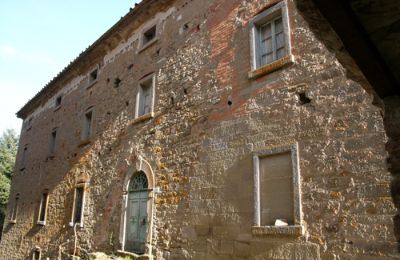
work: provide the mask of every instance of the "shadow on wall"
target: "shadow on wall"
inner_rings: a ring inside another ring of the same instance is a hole
[[[388,171],[390,171],[393,177],[391,185],[391,193],[393,200],[398,212],[393,218],[394,224],[394,232],[398,245],[398,249],[400,253],[400,147],[400,96],[393,95],[381,98],[376,92],[382,86],[373,86],[367,81],[351,55],[347,51],[341,40],[320,12],[315,12],[316,8],[312,0],[296,0],[296,5],[301,15],[308,24],[314,35],[320,42],[324,44],[326,48],[334,54],[337,59],[346,70],[346,76],[350,79],[360,84],[366,91],[374,96],[373,104],[381,108],[384,112],[383,116],[385,131],[388,137],[388,141],[386,145],[386,149],[389,155],[387,159],[388,165]]]

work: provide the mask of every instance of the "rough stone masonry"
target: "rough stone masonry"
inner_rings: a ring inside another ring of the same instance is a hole
[[[232,0],[144,0],[131,11],[59,74],[17,113],[24,121],[6,221],[0,246],[0,259],[74,259],[88,259],[93,252],[145,259],[399,259],[392,220],[395,210],[390,193],[391,174],[387,170],[385,145],[387,141],[381,108],[373,104],[372,88],[343,47],[340,40],[310,0],[295,1],[257,0],[246,1]],[[252,61],[257,55],[254,32],[261,32],[262,25],[272,24],[277,38],[279,23],[276,12],[289,22],[282,29],[286,38],[285,57],[260,67],[254,67]],[[132,232],[144,246],[135,248],[130,241],[132,220],[139,208],[130,203],[137,192],[132,185],[141,172],[145,178],[144,218],[138,225],[146,226],[144,230]],[[268,212],[286,210],[288,205],[292,207],[288,214],[295,220],[282,226],[261,223]],[[289,177],[267,177],[282,171],[288,167]],[[256,164],[257,160],[265,162],[269,167]],[[43,193],[48,194],[48,201],[43,201]],[[287,152],[287,157],[273,157]],[[276,188],[267,183],[275,180]],[[49,153],[49,146],[54,146],[54,152]],[[268,14],[273,7],[279,11]],[[289,192],[288,202],[282,200]],[[76,218],[79,208],[83,213]]]

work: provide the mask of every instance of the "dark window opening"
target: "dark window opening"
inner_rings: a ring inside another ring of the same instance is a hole
[[[46,221],[47,202],[48,200],[48,193],[46,192],[42,194],[42,197],[40,207],[39,217],[39,221],[42,222]]]
[[[49,151],[51,155],[54,154],[55,150],[56,139],[57,135],[57,131],[58,130],[54,129],[51,134],[49,149]]]
[[[90,84],[96,81],[98,77],[98,70],[96,69],[92,71],[89,75],[89,84]]]
[[[61,95],[57,97],[55,103],[55,107],[57,107],[61,106],[62,98],[62,96]]]
[[[15,222],[16,222],[17,218],[18,206],[19,196],[16,196],[14,206],[12,209],[10,217],[10,221]]]
[[[143,37],[143,45],[142,43],[143,47],[145,45],[154,39],[156,35],[156,25],[155,25],[149,29],[148,30],[144,32]]]
[[[73,221],[75,223],[81,223],[82,220],[83,206],[84,188],[82,187],[77,187],[75,193],[76,191],[75,198],[74,216]]]
[[[40,260],[41,258],[41,253],[39,249],[35,249],[33,252],[33,258],[31,259],[36,260]]]
[[[83,140],[88,140],[91,134],[92,128],[92,111],[89,111],[85,113],[84,125],[83,134]]]

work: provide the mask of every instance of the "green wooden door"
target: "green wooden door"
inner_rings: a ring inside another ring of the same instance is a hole
[[[147,206],[149,198],[149,193],[147,185],[147,179],[144,173],[140,172],[133,176],[130,182],[129,187],[128,201],[126,215],[125,242],[125,250],[131,252],[139,254],[143,254],[145,251],[145,244],[147,235],[148,225]]]

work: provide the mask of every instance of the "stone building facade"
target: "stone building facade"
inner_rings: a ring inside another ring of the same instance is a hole
[[[6,221],[0,246],[0,259],[72,259],[72,255],[85,259],[94,252],[151,259],[399,259],[392,218],[397,213],[390,194],[391,176],[387,167],[386,135],[383,117],[383,107],[375,104],[376,94],[333,30],[311,0],[207,0],[144,0],[133,9],[49,83],[17,113],[24,121]]]

